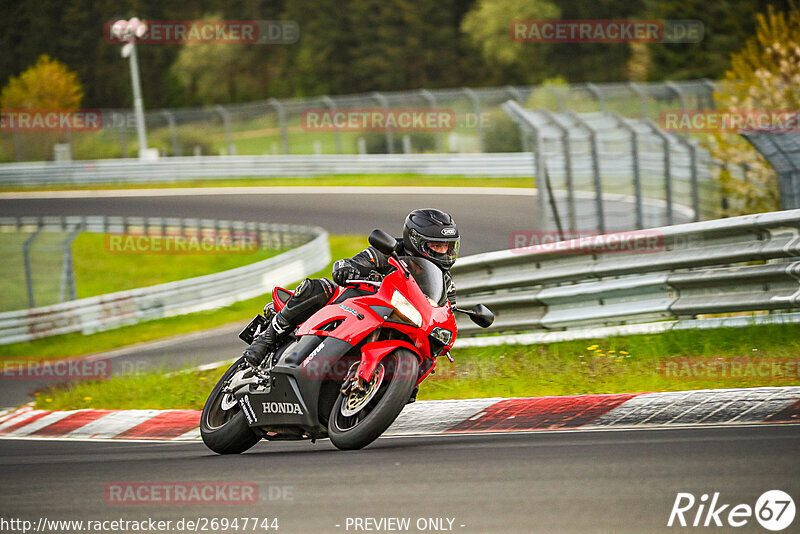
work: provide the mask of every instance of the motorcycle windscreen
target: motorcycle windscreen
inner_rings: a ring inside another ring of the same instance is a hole
[[[446,298],[446,294],[443,273],[437,266],[427,259],[411,256],[403,256],[399,258],[406,263],[412,275],[422,291],[426,296],[438,306],[444,305]]]

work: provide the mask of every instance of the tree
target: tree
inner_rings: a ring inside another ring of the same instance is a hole
[[[18,76],[11,78],[0,94],[0,107],[7,109],[11,108],[24,109],[59,109],[70,110],[79,108],[83,95],[83,89],[76,73],[68,69],[66,65],[45,55],[41,55],[35,64]]]
[[[702,41],[695,43],[657,43],[648,45],[651,66],[648,75],[649,80],[710,78],[719,79],[729,66],[730,56],[739,49],[742,43],[755,32],[756,15],[774,4],[780,12],[789,10],[789,0],[682,0],[667,2],[656,0],[648,0],[646,18],[663,20],[678,19],[694,19],[702,21],[704,26],[704,35]]]
[[[515,42],[509,37],[509,27],[513,20],[527,20],[554,19],[560,16],[560,8],[546,0],[479,0],[464,17],[461,27],[468,40],[478,49],[486,62],[500,78],[517,83],[542,81],[550,70],[545,60],[552,45]]]
[[[30,109],[73,110],[79,108],[83,97],[83,89],[76,73],[68,69],[66,65],[43,54],[34,64],[16,77],[12,77],[0,93],[0,109]],[[45,159],[48,155],[53,143],[68,140],[68,131],[36,131],[34,132],[15,132],[16,157],[21,160],[27,157],[31,159]]]
[[[764,110],[798,110],[800,105],[800,11],[793,10],[788,13],[776,12],[771,6],[766,15],[758,14],[756,35],[747,41],[743,49],[732,56],[730,69],[726,71],[722,89],[715,94],[716,105],[721,110],[741,111]],[[721,172],[720,179],[725,193],[734,200],[730,214],[751,213],[779,209],[779,198],[776,173],[757,151],[738,135],[718,133],[713,135],[710,144],[712,155],[730,165],[746,169],[746,178],[738,178],[728,169]]]

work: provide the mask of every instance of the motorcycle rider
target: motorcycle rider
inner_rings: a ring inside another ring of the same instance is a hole
[[[458,256],[460,237],[456,224],[450,215],[437,209],[414,209],[405,219],[402,239],[398,239],[397,254],[427,258],[443,271],[448,301],[455,306],[455,286],[449,270]],[[244,359],[254,366],[259,365],[268,353],[273,351],[284,334],[306,320],[330,300],[335,290],[334,283],[327,279],[304,279],[280,312],[273,317],[268,327],[243,353]],[[347,280],[362,279],[388,274],[395,269],[389,264],[387,256],[370,246],[352,258],[339,260],[333,266],[332,277],[336,284],[344,286]]]

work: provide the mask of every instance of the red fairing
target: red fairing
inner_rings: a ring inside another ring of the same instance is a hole
[[[379,362],[398,348],[405,348],[415,353],[420,359],[421,368],[425,370],[418,382],[425,378],[435,367],[437,355],[431,354],[429,335],[437,327],[450,331],[453,337],[440,353],[444,354],[452,348],[457,334],[456,322],[448,301],[441,307],[432,304],[412,277],[407,278],[398,261],[391,257],[390,261],[397,269],[385,277],[379,289],[365,284],[360,287],[375,293],[353,297],[337,303],[346,288],[339,287],[327,305],[302,324],[297,331],[296,336],[311,335],[333,337],[355,346],[379,328],[390,328],[406,335],[411,342],[399,339],[376,341],[371,340],[361,347],[361,362],[357,374],[368,382]],[[399,291],[419,313],[421,317],[420,326],[397,322],[397,318],[391,316],[392,300],[395,291]],[[321,330],[332,321],[342,321],[332,330]]]
[[[281,287],[275,286],[272,292],[272,299],[275,310],[278,311],[282,310],[286,303],[293,294],[293,292],[285,289]]]

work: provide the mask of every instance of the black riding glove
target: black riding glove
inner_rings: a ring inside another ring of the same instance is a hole
[[[339,285],[342,286],[346,285],[346,280],[357,279],[361,277],[359,271],[347,262],[343,260],[339,260],[334,265],[332,273],[333,280]]]

